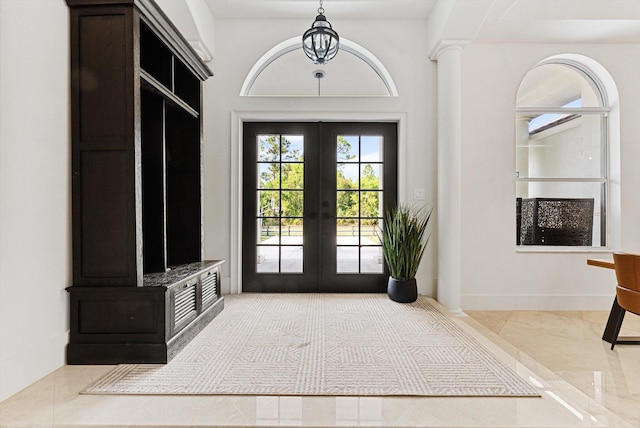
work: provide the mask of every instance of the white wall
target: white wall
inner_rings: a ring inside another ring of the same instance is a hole
[[[331,21],[333,27],[343,36],[371,51],[386,67],[396,83],[400,96],[395,98],[239,97],[243,82],[255,62],[265,53],[280,42],[302,34],[310,26],[308,20],[242,20],[216,19],[216,56],[211,65],[215,76],[206,83],[204,100],[205,120],[205,257],[225,259],[223,291],[228,292],[236,287],[235,276],[231,271],[236,254],[232,252],[237,240],[235,230],[229,230],[228,225],[232,225],[232,195],[238,196],[237,189],[233,189],[232,163],[239,162],[233,155],[240,152],[237,141],[239,124],[232,121],[232,112],[237,116],[281,120],[293,119],[308,120],[374,119],[385,116],[394,117],[406,116],[405,134],[400,137],[406,148],[401,163],[405,168],[399,171],[404,187],[399,189],[402,198],[412,202],[414,188],[426,189],[426,203],[435,204],[436,157],[435,150],[435,97],[436,89],[435,66],[422,50],[426,36],[426,24],[422,21]],[[435,264],[434,251],[436,242],[434,238],[418,276],[419,291],[424,294],[434,295]],[[326,69],[332,73],[330,62]]]
[[[64,354],[68,336],[68,298],[65,288],[71,284],[69,96],[69,37],[68,8],[63,0],[0,0],[0,273],[0,401],[64,364]]]
[[[608,70],[617,85],[620,99],[620,179],[621,199],[621,212],[610,217],[619,215],[620,221],[610,224],[614,230],[617,226],[622,231],[620,244],[613,249],[640,253],[640,167],[640,145],[637,140],[640,133],[640,103],[637,98],[640,93],[640,45],[557,45],[475,44],[465,48],[462,59],[462,96],[463,100],[462,143],[462,309],[609,309],[615,290],[615,277],[613,271],[586,266],[586,258],[611,258],[610,251],[586,252],[578,250],[565,253],[517,251],[515,244],[514,185],[516,124],[514,113],[517,90],[524,75],[540,61],[555,54],[576,53],[593,58]]]

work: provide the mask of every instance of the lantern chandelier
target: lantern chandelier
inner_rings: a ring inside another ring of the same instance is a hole
[[[308,57],[316,64],[325,64],[335,57],[339,48],[339,37],[337,33],[332,27],[324,15],[323,1],[320,0],[319,4],[318,13],[310,29],[305,32],[302,37],[303,45],[303,50]]]

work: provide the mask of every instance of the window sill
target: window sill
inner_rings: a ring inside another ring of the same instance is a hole
[[[593,247],[559,246],[516,246],[516,253],[588,253],[611,254],[615,251],[608,247]]]

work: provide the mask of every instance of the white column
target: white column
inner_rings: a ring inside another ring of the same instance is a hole
[[[437,109],[438,113],[438,190],[437,215],[438,237],[438,269],[437,300],[446,307],[455,313],[461,313],[461,150],[461,62],[462,46],[452,45],[439,50],[435,55],[438,65]]]

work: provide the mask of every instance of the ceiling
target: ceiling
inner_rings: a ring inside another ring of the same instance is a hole
[[[331,19],[368,19],[389,18],[402,19],[427,19],[432,9],[438,0],[322,0],[326,16]],[[292,19],[307,18],[312,21],[319,6],[319,0],[206,0],[215,18],[267,18]]]
[[[345,19],[423,19],[431,26],[439,26],[442,30],[440,34],[441,39],[462,40],[489,43],[513,42],[532,43],[637,43],[640,39],[640,0],[323,0],[326,15],[330,21]],[[319,5],[319,0],[204,0],[215,18],[252,19],[256,18],[277,19],[308,19],[312,21]]]
[[[493,0],[474,39],[477,42],[505,42],[572,43],[637,43],[640,39],[640,0]],[[475,0],[464,0],[469,3]]]

